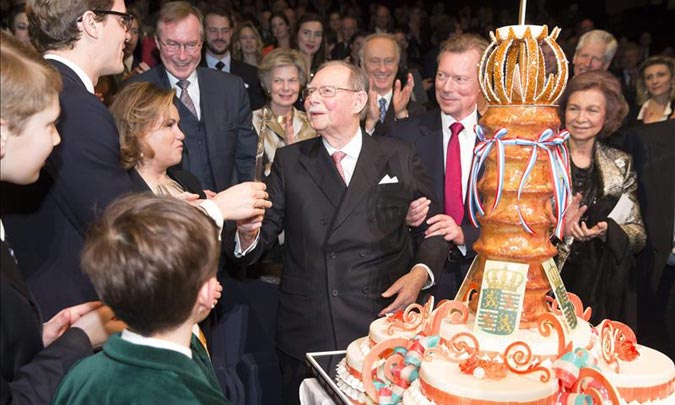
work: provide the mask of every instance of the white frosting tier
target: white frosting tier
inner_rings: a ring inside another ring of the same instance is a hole
[[[344,359],[338,363],[337,370],[337,384],[341,391],[345,393],[350,399],[358,403],[365,404],[374,404],[367,395],[364,390],[364,386],[362,381],[356,378],[347,371],[345,363],[346,359]]]
[[[487,336],[483,335],[479,337],[480,349],[481,352],[490,352],[503,353],[510,344],[517,341],[522,341],[527,343],[531,349],[533,355],[549,357],[552,356],[558,357],[558,335],[554,332],[547,337],[542,336],[536,328],[531,329],[519,329],[514,336],[508,337]],[[567,335],[567,342],[571,339],[573,348],[580,347],[588,347],[593,336],[591,325],[578,317],[578,326]],[[453,324],[444,320],[441,326],[441,337],[448,340],[458,333],[473,333],[473,328],[475,320],[475,316],[471,314],[466,324]]]
[[[410,386],[404,393],[402,401],[402,405],[436,405],[436,403],[426,398],[420,390],[419,380],[415,380]]]
[[[363,366],[363,360],[370,350],[370,343],[368,337],[363,337],[354,341],[348,346],[346,354],[346,364],[353,369],[359,373],[361,373]]]
[[[420,384],[428,384],[432,387],[450,395],[468,399],[500,402],[528,402],[548,398],[558,391],[558,380],[552,376],[548,382],[544,383],[540,381],[541,372],[525,375],[519,375],[508,372],[505,378],[494,380],[486,378],[478,379],[472,375],[468,375],[461,372],[458,364],[440,359],[433,359],[423,363],[420,369]]]
[[[413,337],[421,331],[422,325],[413,330],[408,331],[398,328],[393,328],[391,334],[389,330],[391,323],[386,317],[376,319],[370,324],[369,331],[369,338],[376,344],[388,339],[396,337],[408,339]]]
[[[621,388],[650,387],[668,383],[675,384],[675,366],[672,360],[662,353],[645,346],[638,345],[637,348],[640,355],[634,360],[629,362],[619,360],[619,364],[620,368],[619,373],[614,373],[614,365],[608,365],[602,360],[599,361],[599,365],[603,373],[614,386]],[[601,355],[597,355],[598,358],[602,359]]]

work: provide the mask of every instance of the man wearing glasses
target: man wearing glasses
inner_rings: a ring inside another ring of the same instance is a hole
[[[57,127],[63,141],[50,156],[37,184],[20,188],[12,193],[12,201],[3,201],[3,207],[20,207],[23,215],[9,216],[4,220],[30,289],[38,304],[43,318],[48,319],[65,307],[97,299],[94,289],[80,269],[79,261],[86,229],[93,220],[97,209],[102,209],[115,198],[132,190],[129,177],[120,164],[118,134],[112,117],[106,108],[94,94],[94,85],[101,76],[123,72],[123,52],[131,21],[122,0],[66,0],[51,2],[32,0],[26,6],[30,34],[37,48],[61,74],[64,88],[60,94],[61,113]],[[8,198],[10,193],[3,193],[3,199]]]
[[[277,338],[282,371],[284,404],[298,403],[298,386],[306,374],[304,355],[308,352],[341,349],[358,337],[366,334],[370,323],[379,316],[400,310],[416,300],[421,289],[432,285],[443,265],[449,247],[441,236],[425,238],[426,224],[417,227],[410,233],[405,218],[409,203],[422,196],[431,198],[433,191],[430,179],[412,148],[403,142],[383,137],[369,137],[358,124],[368,102],[368,78],[361,69],[342,61],[331,61],[320,68],[306,89],[305,106],[312,127],[321,135],[277,150],[271,174],[266,180],[273,205],[262,218],[239,224],[236,238],[225,237],[225,243],[236,243],[226,250],[248,264],[257,260],[263,251],[273,245],[279,233],[284,229],[285,235],[277,328]],[[432,203],[429,216],[439,212],[438,207]]]
[[[204,189],[218,192],[229,187],[234,183],[252,179],[257,145],[257,136],[252,126],[252,116],[246,89],[241,78],[199,66],[204,35],[202,13],[187,2],[178,1],[167,3],[161,8],[156,28],[156,40],[162,64],[140,75],[132,77],[130,81],[146,81],[163,88],[175,88],[177,97],[175,101],[180,117],[180,127],[185,136],[183,157],[181,166],[198,177]]]

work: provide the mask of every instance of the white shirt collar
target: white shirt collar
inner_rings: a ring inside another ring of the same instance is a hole
[[[219,59],[212,55],[208,53],[205,54],[207,66],[212,69],[216,69],[215,66],[218,62],[222,62],[225,65],[222,71],[229,72],[231,71],[231,53],[228,51],[225,56]]]
[[[386,107],[388,111],[390,105],[393,94],[393,90],[383,95],[378,95],[378,106],[379,104],[379,100],[383,98],[386,100]]]
[[[95,93],[94,86],[92,79],[76,64],[70,60],[60,55],[46,53],[43,58],[47,59],[54,60],[62,63],[72,70],[73,70],[83,83],[88,91],[93,94]]]
[[[127,329],[124,329],[121,335],[121,339],[134,344],[144,346],[174,351],[183,354],[192,360],[192,353],[190,348],[176,343],[160,339],[142,336]]]
[[[190,83],[189,87],[193,87],[192,86],[197,84],[198,82],[198,77],[196,69],[190,74],[190,75],[187,79]],[[165,70],[170,83],[173,88],[178,88],[177,82],[180,80],[173,75],[167,70]],[[178,97],[181,94],[177,94]]]
[[[459,121],[463,125],[465,130],[460,133],[460,137],[475,137],[475,126],[477,123],[477,105],[471,114]],[[441,111],[442,125],[444,131],[450,127],[453,123],[458,121],[455,118],[442,112]]]
[[[1,220],[0,221],[0,241],[5,241],[5,233],[4,226]]]
[[[347,156],[354,159],[358,159],[359,154],[362,147],[362,132],[359,126],[355,135],[340,151],[344,152]],[[328,152],[329,156],[330,155],[339,150],[332,146],[327,142],[325,138],[322,139],[323,144]]]

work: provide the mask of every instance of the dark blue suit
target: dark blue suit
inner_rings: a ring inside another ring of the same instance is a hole
[[[435,195],[440,207],[444,207],[444,201],[445,179],[443,138],[441,113],[438,108],[413,118],[396,121],[387,135],[413,144],[428,174],[431,178]],[[473,244],[479,236],[479,230],[471,225],[468,215],[468,195],[465,202],[464,218],[461,225],[467,251],[465,256],[453,245],[450,250],[448,257],[441,279],[437,280],[435,294],[437,299],[447,298],[454,299],[454,294],[461,284],[476,253],[473,249]]]
[[[200,94],[200,102],[201,118],[195,126],[190,127],[187,123],[197,120],[176,97],[174,101],[178,109],[181,121],[179,125],[186,136],[185,145],[181,167],[195,174],[201,180],[203,188],[210,188],[210,184],[205,184],[203,173],[193,167],[198,152],[191,145],[190,138],[195,136],[193,128],[197,128],[205,134],[207,157],[207,163],[210,169],[210,176],[216,191],[221,191],[233,185],[235,170],[238,182],[252,180],[257,142],[257,135],[252,126],[252,115],[245,86],[240,77],[207,68],[199,67],[197,71]],[[161,88],[170,89],[171,85],[164,67],[160,65],[142,74],[131,78],[129,82],[150,82]]]
[[[48,160],[38,182],[29,186],[5,186],[2,193],[3,207],[7,214],[3,219],[29,287],[35,298],[44,317],[49,320],[60,309],[98,298],[93,287],[80,268],[80,255],[84,244],[85,230],[112,200],[133,190],[127,173],[120,164],[120,150],[118,133],[112,116],[102,102],[94,95],[88,92],[84,84],[72,70],[60,62],[50,61],[61,73],[63,80],[63,89],[60,95],[61,113],[57,127],[62,139],[61,144],[55,148]]]

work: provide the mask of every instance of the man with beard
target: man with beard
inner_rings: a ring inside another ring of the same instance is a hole
[[[201,65],[214,69],[233,74],[242,78],[248,93],[252,111],[256,110],[262,107],[265,103],[265,96],[258,77],[258,69],[254,66],[248,64],[238,60],[233,59],[230,50],[233,28],[232,20],[230,14],[223,8],[214,7],[206,10],[204,15],[205,45],[205,50]]]

